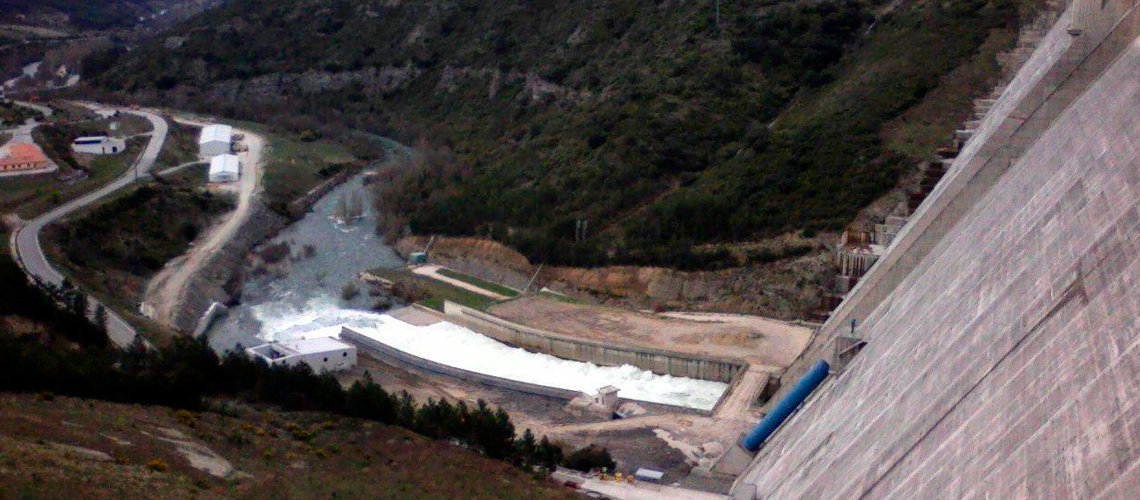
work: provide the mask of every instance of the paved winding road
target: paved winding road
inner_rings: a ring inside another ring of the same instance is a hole
[[[120,111],[137,115],[146,119],[151,123],[154,132],[148,144],[131,169],[111,182],[96,190],[56,208],[30,221],[13,235],[13,243],[12,248],[14,256],[26,272],[38,281],[59,285],[63,282],[64,278],[47,259],[40,242],[40,234],[43,228],[92,203],[124,187],[147,174],[156,160],[168,133],[168,124],[160,116],[145,111],[121,109]],[[135,330],[110,308],[105,308],[107,312],[107,331],[110,338],[115,344],[124,347],[130,345],[136,335]],[[97,301],[91,300],[93,308]]]

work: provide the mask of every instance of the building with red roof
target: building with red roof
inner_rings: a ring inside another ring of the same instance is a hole
[[[29,143],[12,143],[0,149],[0,173],[6,172],[23,171],[45,169],[50,166],[47,158],[37,145]]]

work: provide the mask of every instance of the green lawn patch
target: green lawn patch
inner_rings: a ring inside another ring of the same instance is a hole
[[[322,142],[303,142],[277,134],[268,134],[264,162],[264,192],[269,206],[280,212],[285,212],[284,207],[345,168],[355,159],[343,146]]]
[[[438,273],[451,278],[456,279],[494,293],[509,297],[515,297],[519,295],[519,292],[515,290],[496,283],[485,280],[449,269],[440,269]]]
[[[443,301],[448,300],[466,306],[481,310],[485,309],[497,302],[496,300],[460,287],[437,280],[417,275],[406,269],[374,269],[369,272],[375,275],[393,282],[399,286],[414,287],[428,297],[419,299],[416,303],[439,311],[443,311]]]
[[[155,170],[177,166],[189,162],[197,160],[198,156],[198,145],[197,141],[201,128],[196,126],[178,123],[167,117],[169,128],[168,135],[156,160]]]

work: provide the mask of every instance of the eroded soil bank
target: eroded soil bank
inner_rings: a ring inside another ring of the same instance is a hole
[[[769,264],[712,271],[687,272],[658,267],[616,266],[585,268],[542,266],[541,270],[518,252],[492,240],[461,237],[436,237],[431,247],[431,261],[459,271],[518,288],[525,287],[537,270],[538,275],[532,288],[547,287],[585,300],[640,309],[659,308],[705,311],[727,311],[790,320],[804,318],[819,305],[824,286],[822,277],[831,265],[826,251]],[[424,250],[430,238],[424,236],[408,236],[396,241],[395,248],[401,255]]]

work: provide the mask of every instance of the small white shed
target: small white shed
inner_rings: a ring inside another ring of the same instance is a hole
[[[237,181],[240,177],[240,162],[237,156],[230,154],[216,155],[211,159],[208,177],[208,182],[213,183],[224,183]]]
[[[296,366],[302,363],[309,365],[314,373],[330,372],[352,368],[357,362],[357,348],[334,337],[319,337],[315,338],[274,342],[247,349],[246,352],[252,357],[261,359],[270,365]]]
[[[233,134],[232,127],[228,125],[218,124],[203,126],[199,139],[200,156],[209,157],[230,153],[232,150],[232,138]]]
[[[88,137],[80,137],[73,140],[72,147],[73,151],[77,153],[82,153],[103,155],[108,154],[117,154],[122,152],[126,149],[125,140],[120,138],[113,138],[105,136],[92,136]]]

